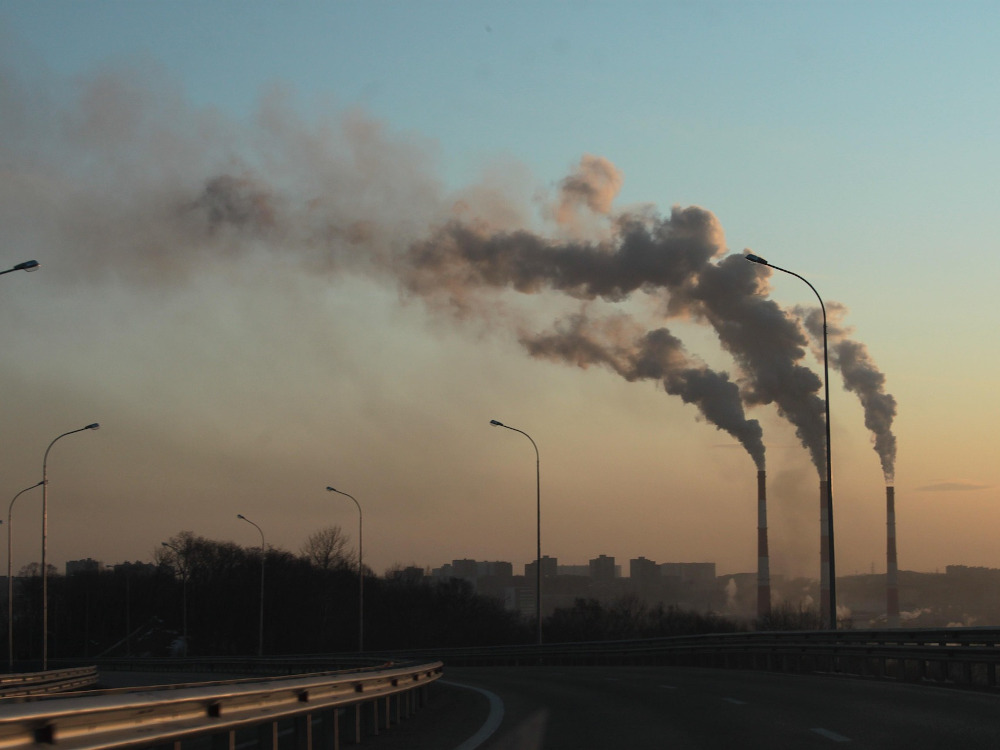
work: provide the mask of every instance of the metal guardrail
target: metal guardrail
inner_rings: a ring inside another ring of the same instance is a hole
[[[354,741],[360,742],[365,725],[372,732],[391,726],[394,700],[397,723],[426,701],[426,687],[442,676],[444,665],[594,665],[617,664],[701,666],[849,675],[996,690],[1000,663],[1000,628],[947,628],[943,629],[852,630],[731,633],[618,641],[407,651],[408,666],[399,666],[403,653],[386,656],[366,655],[372,661],[345,671],[167,686],[146,690],[85,691],[76,697],[40,696],[0,699],[0,750],[18,750],[45,744],[73,750],[140,747],[171,744],[178,750],[185,741],[202,736],[218,736],[228,748],[235,747],[237,731],[251,731],[261,746],[276,747],[280,721],[296,734],[295,747],[339,747],[342,714],[354,707]],[[155,660],[115,664],[148,671],[155,666],[175,672],[196,668],[200,671],[284,673],[332,663],[328,657],[284,657],[275,659]]]
[[[280,721],[291,720],[291,730],[297,734],[296,747],[311,748],[317,740],[325,747],[339,748],[342,715],[347,708],[354,707],[354,740],[360,743],[367,714],[369,731],[375,734],[411,713],[426,701],[425,687],[442,676],[443,666],[440,661],[351,673],[340,672],[189,685],[167,688],[96,691],[67,696],[0,702],[0,750],[13,750],[48,745],[71,750],[142,747],[170,744],[179,749],[183,741],[206,736],[220,736],[225,746],[235,747],[237,730],[253,729],[263,745],[270,736],[271,747],[276,747]]]
[[[438,649],[432,653],[450,666],[534,665],[591,665],[614,664],[698,666],[810,673],[816,672],[992,689],[1000,683],[1000,628],[941,628],[919,629],[758,632],[695,635],[634,640],[472,648]],[[407,652],[408,658],[420,658],[421,651]]]
[[[81,688],[96,684],[98,680],[98,673],[95,666],[84,667],[5,675],[0,676],[0,697],[21,696],[64,692]]]
[[[330,655],[307,655],[220,657],[135,657],[100,658],[91,660],[101,672],[158,672],[274,676],[336,671],[353,672],[382,669],[399,664],[398,656],[361,655],[355,654],[334,654]]]

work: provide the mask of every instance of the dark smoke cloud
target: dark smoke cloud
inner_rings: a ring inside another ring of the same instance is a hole
[[[265,187],[248,178],[238,178],[231,175],[221,175],[208,180],[201,193],[190,207],[190,212],[205,221],[209,233],[226,226],[246,229],[251,232],[262,233],[276,226],[277,210],[272,204],[271,194]]]
[[[885,392],[885,376],[874,363],[865,345],[848,338],[851,329],[842,325],[841,321],[847,311],[845,306],[836,302],[826,303],[827,313],[827,333],[830,364],[842,374],[845,389],[856,394],[862,405],[865,424],[872,434],[875,451],[879,457],[886,482],[890,484],[894,482],[894,470],[897,446],[892,427],[897,410],[896,399],[890,394]],[[823,333],[822,311],[817,308],[807,310],[799,309],[813,338],[821,345]]]
[[[707,421],[736,438],[748,452],[759,470],[765,467],[765,451],[760,424],[755,420],[746,418],[738,386],[724,373],[716,372],[688,356],[681,341],[664,327],[643,333],[639,325],[624,315],[594,322],[581,314],[560,322],[553,333],[522,337],[521,341],[531,355],[574,364],[584,369],[595,364],[607,366],[630,382],[649,379],[661,382],[667,394],[679,396],[687,403],[694,404]]]
[[[774,403],[781,414],[791,422],[819,472],[825,464],[825,436],[822,399],[816,394],[823,382],[800,362],[806,354],[808,339],[795,318],[766,297],[768,270],[748,263],[740,256],[732,255],[715,262],[724,249],[724,236],[714,215],[699,207],[673,208],[669,218],[624,216],[618,219],[612,238],[599,242],[557,242],[530,232],[492,232],[486,227],[451,221],[411,247],[401,277],[409,290],[426,297],[441,295],[465,315],[475,303],[474,289],[508,287],[527,294],[552,289],[583,300],[621,301],[638,291],[659,298],[665,316],[688,316],[711,324],[724,348],[733,355],[741,369],[740,383],[746,403],[753,405]]]
[[[802,363],[807,341],[796,319],[767,297],[768,270],[726,253],[724,234],[714,214],[699,207],[674,207],[665,218],[651,211],[615,214],[612,205],[623,183],[620,171],[607,159],[586,154],[558,187],[558,194],[541,208],[558,240],[529,228],[527,208],[491,182],[447,194],[434,176],[428,144],[390,137],[381,124],[357,112],[312,124],[303,123],[280,91],[264,98],[252,126],[231,122],[212,111],[192,109],[172,86],[148,71],[103,73],[81,83],[71,103],[39,96],[14,74],[0,69],[0,99],[9,128],[0,129],[0,222],[8,238],[27,250],[57,248],[62,255],[48,273],[72,284],[110,277],[162,288],[185,281],[208,261],[224,263],[256,253],[321,274],[358,273],[396,280],[410,294],[470,317],[484,312],[486,292],[512,289],[528,295],[552,290],[574,299],[619,302],[640,294],[655,301],[664,318],[683,317],[711,325],[740,370],[717,389],[739,387],[745,405],[773,404],[791,422],[818,468],[824,458],[821,380]],[[711,376],[700,365],[662,370],[651,338],[635,349],[649,348],[651,374],[639,375],[640,360],[631,363],[633,377],[661,380],[671,393],[685,391],[708,417],[710,387]],[[842,342],[837,361],[844,364],[865,359]]]
[[[396,248],[405,247],[429,225],[447,215],[449,205],[429,159],[433,149],[415,139],[392,137],[379,122],[357,111],[308,123],[295,116],[295,104],[279,91],[264,96],[252,124],[230,121],[213,110],[192,108],[161,74],[147,69],[104,71],[77,81],[68,100],[33,87],[0,61],[0,105],[6,126],[0,129],[0,223],[8,240],[28,249],[36,247],[49,258],[49,274],[74,280],[115,278],[161,287],[185,281],[211,258],[226,262],[261,251],[316,273],[384,272]],[[489,216],[481,201],[469,199],[471,210]],[[65,255],[53,264],[56,251]]]
[[[781,415],[792,424],[818,472],[822,475],[826,458],[824,402],[818,394],[823,382],[813,371],[800,363],[807,353],[808,338],[796,320],[775,302],[767,298],[769,268],[747,262],[742,255],[730,255],[717,264],[708,264],[702,269],[692,295],[691,308],[713,325],[723,347],[731,353],[745,374],[742,382],[744,399],[748,405],[774,404]]]
[[[530,231],[494,232],[488,227],[461,221],[449,222],[409,248],[401,274],[404,284],[419,295],[450,294],[455,288],[510,287],[522,293],[537,293],[549,287],[580,299],[602,298],[611,301],[621,301],[637,290],[655,292],[657,288],[681,289],[695,282],[697,272],[722,251],[720,230],[713,214],[698,207],[674,208],[669,219],[652,224],[626,216],[616,228],[614,239],[603,242],[554,242]]]

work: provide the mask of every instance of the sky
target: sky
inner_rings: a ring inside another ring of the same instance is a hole
[[[493,418],[528,434],[539,449],[542,553],[573,565],[604,555],[669,562],[715,562],[720,575],[757,569],[756,459],[694,392],[714,384],[766,452],[771,570],[775,575],[819,577],[819,477],[814,436],[824,374],[816,295],[798,278],[741,260],[749,251],[810,281],[830,315],[830,407],[837,575],[885,571],[885,466],[873,439],[891,440],[900,569],[934,572],[952,564],[1000,567],[1000,462],[997,458],[996,174],[1000,174],[999,5],[987,2],[184,2],[0,2],[0,267],[36,258],[41,269],[0,278],[1,488],[10,498],[39,481],[52,439],[96,421],[101,428],[58,438],[47,458],[48,559],[151,560],[163,541],[182,531],[250,547],[259,544],[256,522],[269,545],[297,553],[312,532],[338,524],[356,545],[359,511],[327,485],[353,495],[363,510],[365,563],[380,573],[395,565],[439,566],[454,559],[508,560],[517,572],[536,555],[536,452],[522,434],[489,425]],[[22,494],[11,510],[14,569],[40,558],[41,488]],[[845,340],[860,360],[868,401],[844,385]],[[754,354],[782,359],[789,380]]]

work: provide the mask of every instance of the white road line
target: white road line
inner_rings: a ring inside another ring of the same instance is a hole
[[[746,703],[745,701],[737,700],[739,699],[729,698],[722,699],[729,703],[736,705],[745,705]]]
[[[477,732],[458,746],[455,750],[475,750],[493,735],[500,726],[504,713],[503,701],[495,694],[484,689],[468,685],[442,680],[442,684],[476,691],[486,696],[489,702],[489,712],[486,720]]]
[[[822,728],[813,728],[811,731],[825,738],[835,742],[851,742],[850,738],[844,736]]]
[[[676,686],[672,685],[659,685],[659,688],[669,690],[676,690],[677,688]]]

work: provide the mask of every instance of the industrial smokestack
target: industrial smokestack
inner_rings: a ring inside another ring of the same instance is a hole
[[[827,498],[830,486],[826,480],[820,480],[820,489],[820,591],[821,623],[830,623],[831,602],[830,575],[830,533]]]
[[[898,577],[895,520],[894,499],[894,487],[890,484],[886,489],[887,519],[887,563],[886,586],[887,616],[887,623],[889,628],[896,628],[900,626],[899,598],[898,593]]]
[[[764,470],[758,470],[757,475],[758,503],[758,566],[757,589],[757,616],[759,621],[769,620],[771,615],[771,604],[768,541],[767,534],[766,497],[766,474]]]

